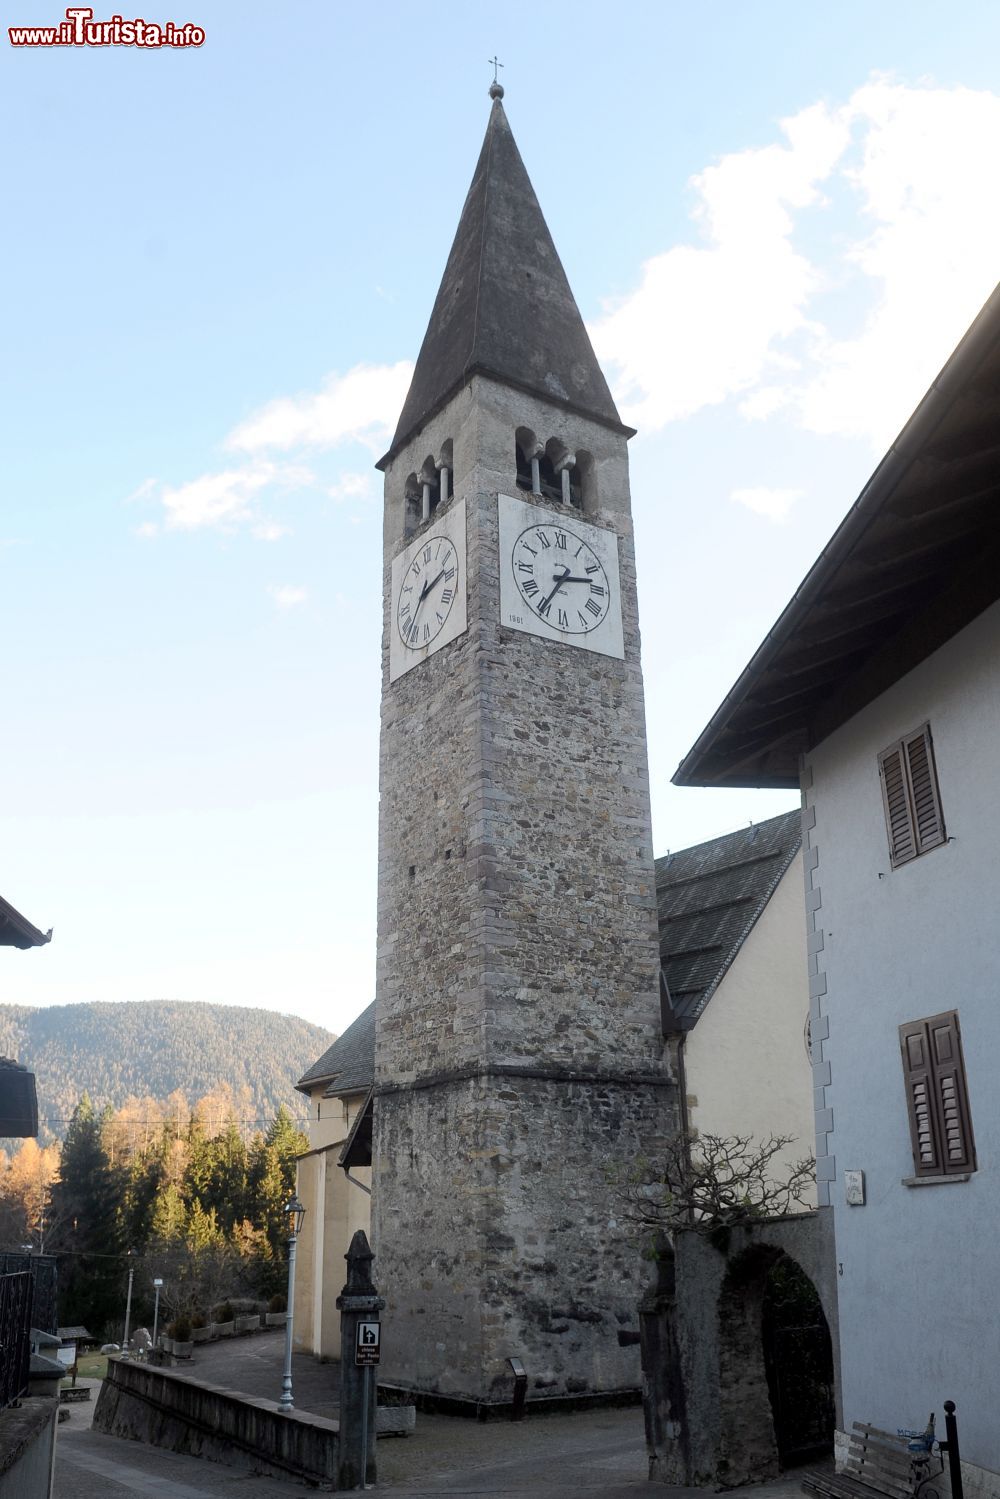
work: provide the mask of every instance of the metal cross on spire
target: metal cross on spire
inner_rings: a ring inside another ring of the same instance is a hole
[[[494,79],[489,90],[489,96],[495,100],[502,99],[504,94],[504,90],[498,79],[498,72],[504,65],[498,61],[498,59],[495,55],[494,58],[487,60],[494,66]]]

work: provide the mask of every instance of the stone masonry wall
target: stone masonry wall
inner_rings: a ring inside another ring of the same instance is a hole
[[[477,376],[392,464],[386,483],[384,688],[382,728],[374,1230],[380,1288],[388,1296],[386,1357],[400,1381],[490,1399],[508,1351],[524,1357],[540,1395],[619,1389],[639,1384],[634,1335],[643,1264],[620,1226],[620,1174],[625,1162],[650,1153],[674,1121],[674,1099],[659,1024],[657,928],[627,460],[624,437]],[[592,455],[597,508],[585,518],[618,533],[626,659],[621,661],[500,627],[497,493],[515,494],[514,432],[520,424]],[[390,685],[388,680],[389,568],[404,544],[403,487],[406,477],[449,438],[454,445],[455,501],[467,508],[469,631]]]

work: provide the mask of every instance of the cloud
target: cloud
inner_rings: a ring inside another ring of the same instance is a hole
[[[347,441],[359,442],[374,451],[389,441],[412,376],[413,364],[407,360],[391,365],[356,365],[344,375],[329,374],[320,391],[274,400],[236,427],[226,439],[226,448],[248,453],[306,447],[328,448]]]
[[[158,481],[154,478],[147,478],[133,490],[130,494],[126,496],[124,503],[128,504],[146,499],[158,489]]]
[[[848,141],[847,127],[817,105],[781,125],[787,143],[729,155],[692,180],[698,200],[693,214],[709,244],[704,248],[680,245],[645,263],[639,288],[590,328],[598,356],[619,368],[617,387],[629,417],[641,427],[658,428],[753,386],[767,370],[787,362],[779,343],[809,325],[805,310],[819,283],[818,271],[792,243],[796,211],[819,202],[818,183],[827,176]]]
[[[331,498],[338,500],[369,498],[372,490],[372,482],[368,474],[361,473],[344,473],[339,480],[328,488],[328,493]]]
[[[173,487],[148,478],[128,497],[130,501],[156,499],[162,507],[161,521],[142,524],[137,534],[153,537],[162,531],[212,528],[230,531],[245,527],[255,539],[272,542],[289,533],[287,527],[260,512],[266,491],[299,489],[317,484],[312,471],[294,463],[276,461],[271,452],[329,448],[352,440],[376,451],[388,443],[412,374],[412,364],[402,361],[392,366],[357,365],[343,376],[330,374],[319,392],[275,400],[231,431],[223,446],[243,460]],[[334,499],[358,499],[370,496],[373,484],[365,473],[347,472],[327,488]]]
[[[912,90],[880,81],[858,91],[851,101],[852,116],[864,129],[861,163],[844,171],[859,199],[872,231],[850,248],[849,260],[877,289],[877,299],[856,335],[823,342],[815,374],[790,402],[808,431],[866,437],[881,449],[895,436],[996,284],[1000,263],[1000,199],[988,188],[1000,150],[1000,96],[968,90]]]
[[[161,525],[149,521],[136,529],[139,535],[154,536],[160,529],[190,531],[207,528],[232,531],[246,524],[257,539],[274,540],[286,533],[286,528],[261,516],[258,509],[258,498],[267,488],[287,491],[307,487],[315,482],[313,474],[304,467],[288,464],[280,465],[265,460],[206,474],[175,487],[160,484],[156,496],[164,511]],[[145,498],[151,497],[152,491],[147,480],[142,488]]]
[[[1000,264],[1000,199],[988,189],[1000,149],[1000,96],[984,91],[907,86],[876,77],[839,106],[815,104],[779,124],[780,142],[725,156],[693,179],[695,221],[704,242],[674,246],[645,264],[636,291],[604,312],[590,330],[599,356],[617,369],[616,387],[627,418],[650,430],[733,398],[746,419],[770,420],[780,415],[813,432],[861,437],[879,450],[892,439],[993,287]],[[817,215],[827,253],[822,262],[803,247],[816,241]]]
[[[799,489],[781,489],[762,487],[739,488],[732,492],[731,499],[754,513],[765,517],[773,522],[780,523],[787,519],[794,505],[804,492]]]
[[[305,587],[288,585],[269,585],[267,591],[279,608],[288,609],[305,602],[308,597],[308,591]]]

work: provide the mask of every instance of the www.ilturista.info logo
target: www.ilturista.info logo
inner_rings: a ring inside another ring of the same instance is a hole
[[[171,21],[151,22],[138,17],[128,20],[117,14],[104,21],[94,21],[92,7],[70,7],[65,10],[66,19],[51,27],[8,27],[9,41],[14,47],[108,46],[175,47],[201,46],[205,40],[205,29],[190,23],[178,25]]]

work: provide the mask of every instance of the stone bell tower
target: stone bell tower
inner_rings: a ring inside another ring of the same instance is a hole
[[[601,372],[494,86],[488,129],[395,436],[385,459],[384,608],[373,1230],[379,1285],[387,1297],[382,1378],[480,1406],[511,1399],[510,1356],[524,1361],[530,1399],[621,1391],[639,1386],[637,1305],[647,1273],[623,1211],[622,1173],[639,1156],[653,1156],[675,1121],[675,1095],[660,1031],[657,923],[627,450],[628,437]]]

